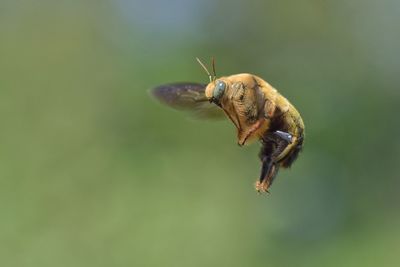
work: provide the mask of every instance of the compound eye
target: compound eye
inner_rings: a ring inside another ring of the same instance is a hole
[[[214,100],[218,101],[218,103],[220,99],[224,93],[226,87],[226,83],[222,81],[217,81],[213,92],[213,96]]]

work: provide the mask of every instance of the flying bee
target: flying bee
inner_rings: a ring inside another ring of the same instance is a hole
[[[191,110],[197,112],[202,117],[214,117],[223,114],[230,119],[237,129],[237,145],[242,146],[254,140],[260,140],[261,148],[259,155],[262,164],[259,178],[256,182],[255,187],[258,192],[267,192],[281,167],[286,168],[290,167],[297,157],[303,146],[304,134],[304,123],[299,113],[294,106],[271,85],[256,75],[245,73],[216,78],[214,58],[212,62],[213,74],[212,76],[203,63],[197,57],[197,60],[209,76],[210,82],[206,84],[192,83],[176,83],[159,86],[153,89],[154,96],[167,105],[179,110]]]

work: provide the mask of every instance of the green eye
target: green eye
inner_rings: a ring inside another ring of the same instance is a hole
[[[226,86],[225,82],[221,81],[217,81],[216,84],[216,85],[213,92],[213,98],[218,101],[219,101],[222,96],[224,93]]]

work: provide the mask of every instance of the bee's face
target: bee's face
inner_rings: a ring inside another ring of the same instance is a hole
[[[257,85],[252,75],[248,74],[238,74],[227,77],[223,77],[219,78],[212,82],[207,85],[205,92],[206,97],[212,102],[225,109],[227,106],[232,104],[232,102],[252,102],[257,100],[257,92]]]
[[[209,101],[214,103],[220,106],[223,98],[230,89],[230,85],[227,81],[226,79],[220,78],[208,84],[208,85],[205,92],[206,96],[209,100]]]

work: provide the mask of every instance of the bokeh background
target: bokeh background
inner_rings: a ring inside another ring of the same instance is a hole
[[[7,266],[371,266],[400,266],[400,141],[399,101],[400,67],[400,2],[393,0],[278,1],[230,0],[65,1],[0,1],[0,266]],[[150,97],[148,90],[159,84],[178,81],[207,82],[207,77],[195,60],[196,55],[206,61],[215,56],[219,75],[249,72],[263,77],[294,103],[301,113],[306,125],[305,149],[290,171],[281,171],[268,196],[256,194],[253,185],[259,174],[258,143],[241,149],[236,144],[234,126],[228,121],[199,121],[163,106]]]

